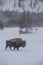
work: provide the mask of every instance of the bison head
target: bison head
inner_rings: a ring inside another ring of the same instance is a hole
[[[24,48],[26,45],[26,41],[24,39],[22,42],[22,47]]]

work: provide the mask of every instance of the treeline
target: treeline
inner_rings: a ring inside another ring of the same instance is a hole
[[[2,20],[3,25],[6,27],[10,27],[17,26],[15,27],[19,26],[21,27],[25,27],[28,26],[26,27],[37,26],[43,26],[43,13],[30,13],[29,11],[27,12],[23,11],[25,12],[21,13],[17,11],[18,12],[10,11],[5,11],[1,14],[0,12],[1,20],[0,18],[0,23]]]

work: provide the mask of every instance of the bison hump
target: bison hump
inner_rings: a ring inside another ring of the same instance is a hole
[[[16,44],[17,46],[21,44],[22,42],[22,40],[21,39],[17,39],[16,42]]]

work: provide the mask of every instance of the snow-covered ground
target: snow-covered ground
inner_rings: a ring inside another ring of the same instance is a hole
[[[35,31],[35,28],[34,28],[32,33],[26,34],[19,34],[18,30],[19,32],[19,28],[5,28],[2,30],[0,30],[0,65],[43,65],[43,28],[38,28],[38,31]],[[14,38],[18,38],[17,37],[21,38],[25,40],[26,40],[27,44],[26,42],[26,47],[24,48],[20,48],[20,50],[19,51],[15,50],[10,50],[8,47],[8,50],[5,50],[6,40]]]

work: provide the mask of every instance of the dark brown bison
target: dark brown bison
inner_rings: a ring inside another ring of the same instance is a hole
[[[21,39],[22,38],[16,38],[8,40],[6,42],[6,51],[8,46],[11,50],[11,47],[14,47],[14,51],[16,47],[18,51],[19,49],[19,47],[23,47],[23,49],[26,45],[26,41]]]

